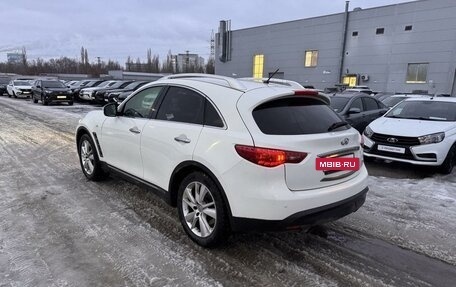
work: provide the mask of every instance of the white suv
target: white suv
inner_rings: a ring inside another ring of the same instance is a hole
[[[369,158],[375,157],[377,158],[410,163],[417,165],[439,166],[443,173],[448,174],[452,172],[456,162],[456,99],[444,97],[419,97],[406,99],[395,106],[387,113],[374,121],[367,126],[364,132],[364,157]]]
[[[367,191],[367,172],[362,162],[359,133],[348,125],[327,105],[328,99],[317,92],[248,80],[238,80],[226,77],[196,74],[167,76],[143,87],[131,95],[118,108],[115,103],[106,105],[103,111],[92,111],[81,120],[76,132],[76,140],[82,169],[86,177],[92,180],[99,180],[109,172],[123,177],[149,188],[178,209],[179,217],[184,229],[191,239],[203,246],[214,246],[226,240],[230,232],[257,230],[280,230],[317,224],[337,219],[355,211],[364,203]],[[350,171],[316,170],[316,159],[335,157],[361,158],[359,169]]]

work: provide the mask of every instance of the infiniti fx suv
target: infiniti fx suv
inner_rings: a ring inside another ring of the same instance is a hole
[[[109,174],[127,179],[149,189],[162,197],[170,204],[177,207],[179,218],[184,230],[193,241],[205,247],[217,246],[227,239],[230,233],[258,230],[262,231],[291,229],[301,226],[309,226],[335,220],[356,211],[364,203],[367,191],[367,172],[363,163],[360,134],[340,118],[329,106],[329,99],[316,91],[283,84],[202,74],[184,74],[169,76],[141,87],[118,106],[114,103],[107,104],[102,111],[90,111],[79,123],[76,133],[76,140],[82,171],[89,180],[99,180]],[[360,163],[355,170],[318,170],[316,164],[320,159],[357,159]]]

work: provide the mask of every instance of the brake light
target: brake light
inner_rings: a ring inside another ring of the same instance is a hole
[[[318,95],[318,91],[314,90],[297,90],[293,93],[296,95],[312,96],[316,96]]]
[[[235,148],[238,154],[243,158],[251,162],[261,166],[268,167],[275,167],[287,163],[298,163],[305,159],[308,154],[303,152],[288,151],[275,149],[263,148],[251,146],[239,145],[235,145]]]

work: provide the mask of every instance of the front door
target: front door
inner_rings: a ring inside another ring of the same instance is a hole
[[[139,178],[143,179],[143,166],[140,147],[142,134],[145,125],[147,124],[152,113],[152,107],[161,91],[163,87],[152,87],[141,91],[129,99],[125,104],[117,117],[108,117],[103,124],[102,129],[101,142],[101,146],[105,162],[113,166]]]

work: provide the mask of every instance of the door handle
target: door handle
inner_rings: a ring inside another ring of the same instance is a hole
[[[129,131],[133,133],[138,134],[140,133],[140,131],[136,126],[129,129]]]
[[[175,141],[185,143],[190,143],[191,141],[190,139],[185,136],[187,135],[181,135],[179,136],[174,138]]]

